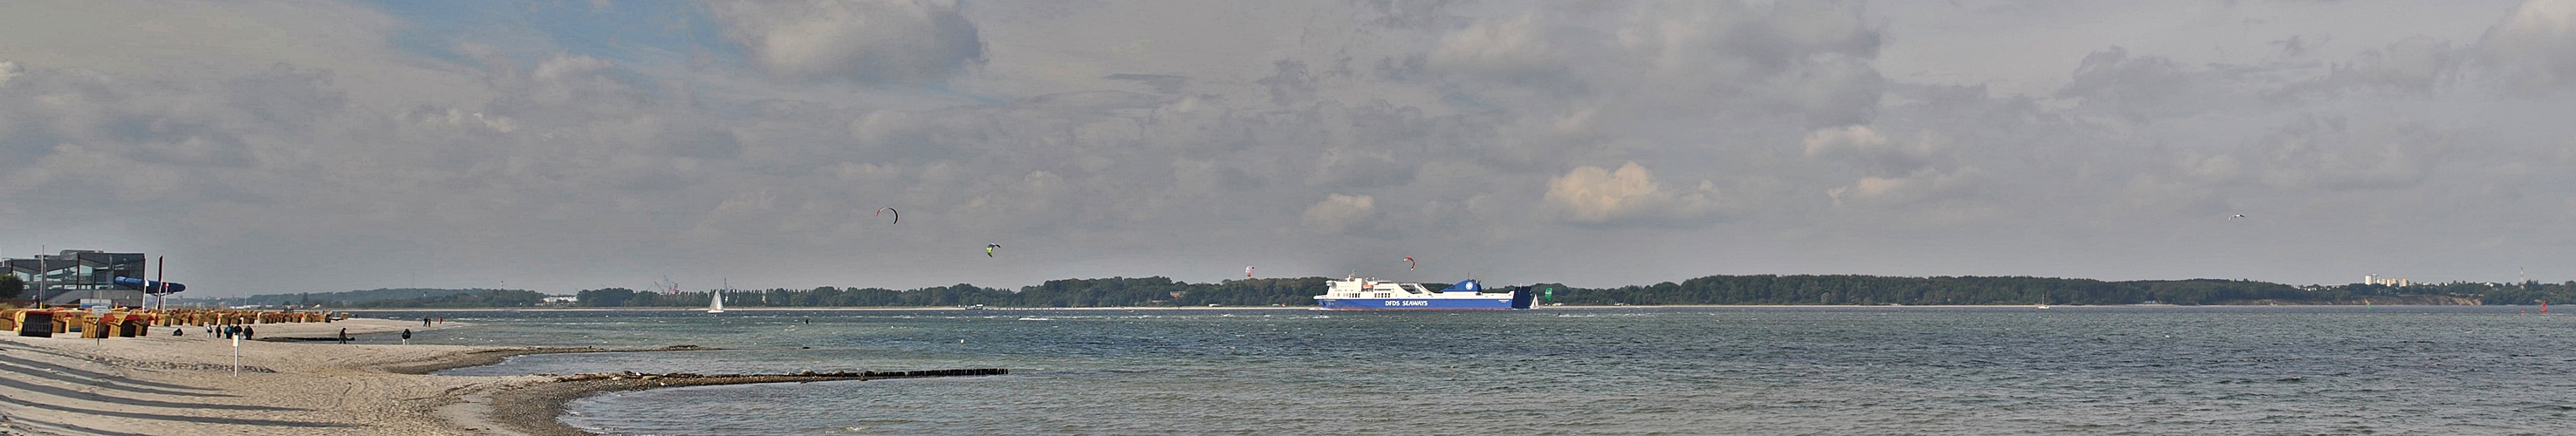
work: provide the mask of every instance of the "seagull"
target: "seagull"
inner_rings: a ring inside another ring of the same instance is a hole
[[[2244,218],[2247,216],[2240,214],[2235,214],[2227,219],[2232,220],[2240,218]]]

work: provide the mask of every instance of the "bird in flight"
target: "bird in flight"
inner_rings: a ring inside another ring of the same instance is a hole
[[[2231,216],[2227,219],[2232,220],[2240,218],[2246,218],[2246,216],[2241,214],[2236,214]]]

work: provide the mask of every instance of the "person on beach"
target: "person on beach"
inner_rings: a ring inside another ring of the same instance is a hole
[[[340,329],[338,339],[339,343],[345,344],[349,342],[348,332],[347,334],[346,328]]]
[[[408,344],[408,340],[412,337],[412,332],[410,329],[406,329],[401,332],[400,338],[402,339],[402,343],[406,345]]]
[[[246,326],[242,326],[240,332],[240,334],[243,339],[253,339],[255,336],[255,332],[252,327]]]
[[[431,325],[431,318],[425,316],[422,320],[424,328]]]

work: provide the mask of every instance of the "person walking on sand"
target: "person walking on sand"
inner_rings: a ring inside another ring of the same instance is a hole
[[[431,318],[425,316],[422,320],[424,328],[431,325]]]
[[[255,333],[253,327],[247,326],[241,327],[241,338],[247,340],[255,338]]]
[[[345,328],[340,329],[338,339],[339,343],[344,344],[349,342],[348,334]]]

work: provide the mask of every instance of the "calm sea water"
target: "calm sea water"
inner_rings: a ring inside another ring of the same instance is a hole
[[[692,312],[460,312],[443,314],[478,326],[426,332],[418,341],[434,343],[638,347],[690,344],[728,348],[721,351],[526,356],[453,374],[516,374],[620,371],[717,373],[1002,367],[1015,371],[1008,376],[698,387],[607,394],[573,402],[563,422],[610,434],[1395,434],[2262,434],[2301,433],[2565,434],[2576,397],[2576,315],[2524,313],[2517,307],[2302,307],[2060,308],[1642,308],[1410,313],[1233,310],[752,311],[713,316]],[[436,316],[387,312],[386,318]]]

